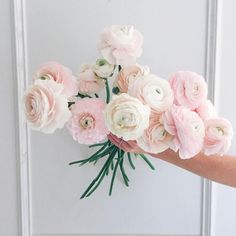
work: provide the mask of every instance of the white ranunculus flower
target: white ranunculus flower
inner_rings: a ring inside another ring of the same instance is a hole
[[[96,75],[102,78],[106,78],[112,75],[115,69],[115,66],[109,63],[104,59],[98,59],[96,62],[96,63],[93,68],[94,71]]]
[[[150,75],[145,75],[137,78],[134,80],[130,81],[128,92],[129,95],[136,97],[144,103],[151,107],[152,111],[159,113],[165,112],[166,111],[170,108],[173,103],[174,98],[172,90],[168,81],[157,76],[152,74],[148,74]]]
[[[149,126],[150,107],[144,105],[136,98],[132,97],[124,93],[117,96],[114,95],[112,100],[107,106],[105,110],[105,116],[107,128],[111,131],[110,132],[121,138],[125,140],[135,140],[141,136],[146,128]]]
[[[69,119],[71,115],[71,113],[68,108],[67,97],[63,92],[64,88],[62,84],[59,84],[52,80],[43,80],[39,79],[25,92],[24,99],[24,105],[25,115],[27,120],[32,128],[36,130],[41,131],[45,133],[52,133],[58,128],[62,128]]]

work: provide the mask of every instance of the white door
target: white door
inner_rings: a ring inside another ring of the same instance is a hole
[[[136,160],[136,171],[127,168],[132,184],[128,189],[122,184],[121,177],[117,179],[112,197],[108,197],[108,179],[90,198],[79,200],[80,195],[98,171],[100,166],[87,166],[83,167],[69,166],[69,162],[88,156],[91,152],[88,148],[73,141],[66,129],[58,131],[50,136],[29,130],[23,117],[21,99],[23,92],[32,81],[32,77],[39,64],[46,61],[55,60],[70,67],[76,74],[83,63],[92,63],[97,58],[96,45],[100,32],[104,27],[115,23],[122,24],[133,24],[144,34],[144,52],[138,63],[149,66],[152,72],[166,78],[172,73],[180,69],[196,71],[208,79],[211,97],[217,96],[216,102],[220,111],[234,123],[235,111],[224,106],[223,96],[233,87],[232,76],[227,76],[227,82],[220,79],[227,75],[224,65],[218,62],[219,67],[223,66],[221,72],[216,70],[217,75],[215,80],[214,60],[216,53],[216,40],[217,0],[181,0],[177,1],[165,0],[99,0],[95,1],[89,0],[1,0],[0,15],[0,52],[1,98],[4,114],[1,118],[1,133],[0,182],[1,186],[0,203],[0,235],[8,236],[53,235],[196,235],[208,236],[223,235],[232,236],[236,234],[235,226],[220,215],[222,211],[232,222],[236,214],[230,211],[233,200],[228,194],[235,195],[235,189],[214,186],[213,191],[222,201],[216,201],[215,195],[211,197],[211,183],[195,175],[159,160],[152,160],[156,167],[156,171],[152,171],[140,160]],[[223,37],[222,44],[218,44],[219,49],[227,46]],[[232,30],[226,32],[226,37],[230,37]],[[227,209],[221,202],[228,201]],[[220,11],[226,10],[220,4]],[[214,91],[220,83],[220,90]],[[225,17],[219,17],[224,23]],[[223,58],[227,59],[227,55],[223,53]],[[227,10],[233,15],[228,5]]]

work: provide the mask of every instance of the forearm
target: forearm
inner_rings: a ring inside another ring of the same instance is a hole
[[[211,180],[234,187],[236,187],[236,158],[226,155],[222,157],[217,155],[207,156],[201,153],[200,153],[193,158],[185,160],[179,159],[178,153],[168,150],[161,154],[150,154],[153,156],[185,169],[198,175]]]

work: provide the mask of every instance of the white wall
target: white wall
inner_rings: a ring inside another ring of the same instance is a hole
[[[236,123],[236,110],[235,106],[236,94],[236,30],[235,26],[236,22],[236,17],[235,13],[236,9],[236,2],[232,0],[225,1],[219,0],[218,35],[217,49],[218,51],[217,59],[216,97],[216,103],[220,115],[228,118],[232,123],[235,131]],[[212,210],[213,216],[212,235],[217,236],[227,235],[228,236],[236,236],[236,226],[235,222],[236,216],[236,189],[218,184],[213,184],[213,201]],[[233,156],[236,152],[236,138],[234,138],[230,151]]]
[[[78,197],[98,170],[98,167],[68,167],[68,162],[88,155],[88,149],[74,142],[65,130],[59,131],[52,135],[44,135],[33,131],[28,138],[20,115],[20,148],[18,148],[17,105],[17,86],[16,75],[18,71],[18,90],[20,96],[26,80],[31,84],[31,76],[39,64],[48,60],[56,60],[72,68],[74,72],[78,71],[80,65],[85,62],[92,63],[97,56],[96,44],[100,31],[106,26],[113,23],[134,24],[145,36],[144,53],[139,63],[149,65],[154,73],[164,77],[179,69],[193,70],[204,75],[206,65],[207,13],[207,3],[211,0],[151,0],[147,1],[127,0],[32,0],[28,1],[14,0],[15,6],[19,6],[24,2],[23,8],[16,7],[18,17],[16,23],[18,27],[23,23],[24,31],[17,31],[18,70],[15,70],[15,49],[13,23],[13,0],[0,0],[0,98],[3,102],[0,126],[0,236],[15,236],[18,232],[17,222],[23,222],[23,236],[54,234],[110,234],[200,235],[202,227],[202,182],[200,178],[188,172],[154,159],[157,168],[157,172],[151,172],[141,161],[137,161],[137,171],[128,170],[131,181],[131,187],[126,189],[119,179],[115,184],[114,194],[111,198],[107,197],[108,180],[90,199],[80,201]],[[217,103],[220,114],[232,120],[236,128],[236,111],[225,105],[236,96],[234,90],[234,64],[236,52],[235,42],[236,34],[234,30],[236,4],[233,0],[221,1],[220,16],[222,23],[219,33],[221,39],[218,43],[217,78],[216,91]],[[236,190],[221,185],[213,184],[212,222],[212,236],[236,236],[235,218],[236,214],[234,199],[236,199]],[[19,176],[17,169],[19,163],[22,176],[21,189],[23,208],[22,218],[18,218],[17,208],[20,216],[20,205],[18,205]],[[236,153],[235,144],[230,151]],[[20,47],[25,43],[26,51]],[[28,69],[25,77],[24,68]],[[22,14],[26,19],[21,21]],[[21,157],[21,163],[17,161]]]
[[[200,178],[192,174],[154,159],[157,169],[154,173],[144,166],[141,161],[137,161],[137,172],[127,168],[131,181],[131,187],[127,189],[119,180],[115,183],[114,194],[110,199],[107,195],[108,179],[91,198],[80,201],[79,196],[98,171],[98,167],[90,167],[78,168],[77,166],[69,167],[68,162],[88,156],[88,149],[72,140],[65,129],[57,132],[53,135],[46,135],[36,132],[31,132],[31,166],[32,232],[37,233],[54,233],[109,234],[113,233],[134,234],[162,234],[199,235],[201,228],[201,204],[202,184]],[[147,1],[127,0],[112,1],[102,0],[97,1],[89,0],[51,0],[27,1],[26,8],[27,40],[29,77],[30,78],[39,64],[48,60],[57,60],[72,68],[75,73],[79,70],[79,66],[83,63],[92,63],[98,55],[96,50],[96,46],[100,32],[106,26],[114,23],[127,24],[133,24],[144,34],[144,52],[138,63],[150,66],[152,72],[164,77],[180,69],[186,69],[204,73],[205,61],[207,6],[205,0],[181,0],[177,1],[167,0],[151,0]]]
[[[1,107],[0,130],[0,235],[9,236],[17,235],[17,211],[16,166],[16,138],[17,133],[15,129],[15,123],[17,112],[15,112],[16,106],[14,101],[16,89],[16,81],[14,75],[14,68],[13,54],[14,52],[10,46],[14,44],[14,39],[12,36],[12,22],[11,1],[5,0],[1,0],[0,5],[0,95]]]

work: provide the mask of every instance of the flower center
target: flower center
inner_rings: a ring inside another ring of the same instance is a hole
[[[194,83],[193,88],[193,95],[196,95],[194,96],[198,95],[199,91],[199,87],[197,83]]]
[[[91,115],[91,114],[86,113],[82,115],[79,121],[80,126],[84,129],[89,129],[94,128],[95,124],[94,119]]]
[[[220,127],[215,127],[215,131],[219,136],[223,136],[224,134],[224,130]]]
[[[40,79],[43,80],[53,80],[53,77],[49,74],[44,74],[40,76]]]

